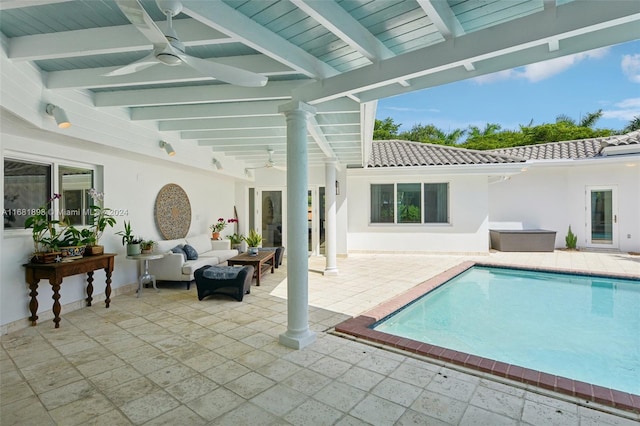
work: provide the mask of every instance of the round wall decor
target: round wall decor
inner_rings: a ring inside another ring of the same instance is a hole
[[[187,236],[190,227],[191,217],[191,206],[186,192],[177,184],[166,184],[159,192],[156,199],[155,208],[155,219],[159,230],[164,239],[168,240],[173,239],[183,238]]]

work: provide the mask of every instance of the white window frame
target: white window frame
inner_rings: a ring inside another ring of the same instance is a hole
[[[50,178],[51,184],[50,195],[57,193],[61,193],[59,170],[60,166],[86,169],[93,172],[93,177],[94,187],[99,191],[103,191],[102,167],[98,165],[85,163],[58,158],[43,159],[43,157],[38,155],[16,151],[8,151],[3,154],[3,186],[4,184],[4,161],[8,160],[29,162],[51,167],[51,173]],[[31,230],[22,228],[3,228],[4,236],[14,236],[31,235]],[[59,200],[54,200],[51,207],[54,213],[51,220],[59,220],[60,205]],[[4,210],[4,200],[3,202],[3,212]]]
[[[388,182],[370,182],[368,194],[369,199],[368,218],[368,222],[370,226],[428,226],[432,227],[443,226],[451,226],[451,182],[447,181],[412,181]],[[420,222],[406,223],[399,223],[397,214],[398,200],[398,184],[420,184]],[[430,185],[433,184],[447,184],[447,218],[446,222],[424,222],[425,206],[425,202],[424,195],[425,185]],[[371,188],[375,185],[393,185],[393,222],[372,222],[372,209]]]

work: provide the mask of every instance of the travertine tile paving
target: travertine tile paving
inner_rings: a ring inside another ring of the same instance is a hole
[[[505,383],[330,334],[332,326],[364,311],[469,258],[462,256],[359,255],[338,260],[339,276],[323,277],[324,258],[311,258],[309,280],[310,326],[319,335],[316,343],[298,352],[279,345],[276,337],[286,330],[286,264],[271,274],[240,303],[220,296],[198,301],[195,288],[161,286],[161,292],[146,291],[140,299],[134,293],[114,297],[109,311],[100,306],[62,313],[61,328],[56,330],[50,320],[1,337],[0,359],[0,424],[5,425],[322,425],[633,425],[640,420],[638,415],[600,411],[564,397],[557,398],[534,389]],[[640,256],[562,251],[553,253],[520,254],[494,253],[479,258],[497,263],[547,265],[555,267],[640,274]]]

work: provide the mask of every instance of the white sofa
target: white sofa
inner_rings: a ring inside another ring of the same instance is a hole
[[[189,290],[191,282],[194,280],[194,272],[199,268],[206,265],[217,265],[225,262],[230,258],[238,255],[238,250],[233,249],[229,249],[229,240],[220,241],[210,240],[210,234],[199,234],[201,235],[190,236],[181,239],[163,240],[157,242],[154,248],[154,252],[163,253],[166,255],[161,259],[149,261],[149,273],[155,276],[157,281],[162,281],[185,282]],[[182,253],[174,253],[171,251],[174,247],[188,245],[194,248],[198,254],[198,258],[194,260],[185,260]]]

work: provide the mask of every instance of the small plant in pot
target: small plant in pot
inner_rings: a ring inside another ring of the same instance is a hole
[[[122,244],[127,247],[127,256],[133,256],[141,254],[141,245],[142,239],[138,237],[134,236],[130,222],[124,221],[124,230],[116,233],[116,235],[122,236]]]
[[[231,248],[234,249],[241,251],[242,246],[242,242],[246,239],[243,235],[238,233],[233,233],[235,234],[229,235],[227,237],[230,241]]]
[[[83,257],[85,251],[87,238],[87,233],[80,230],[70,225],[64,231],[58,244],[62,257],[68,260],[79,258]]]
[[[82,230],[87,232],[83,234],[87,245],[87,253],[95,255],[104,253],[104,247],[98,244],[103,233],[107,226],[113,227],[115,225],[116,221],[112,214],[112,210],[103,206],[104,194],[95,190],[94,187],[87,191],[93,202],[89,207],[90,208],[93,224],[89,229]]]
[[[248,255],[258,255],[258,247],[262,242],[262,237],[255,229],[251,229],[245,239],[247,243],[248,247]]]
[[[25,229],[31,228],[34,250],[31,261],[37,263],[44,263],[59,262],[61,258],[60,253],[58,248],[61,235],[64,232],[58,227],[66,225],[58,220],[54,220],[51,216],[51,207],[56,200],[62,197],[60,194],[54,194],[47,202],[35,210],[33,215],[29,217],[25,220]]]
[[[149,254],[153,252],[153,248],[155,244],[155,241],[151,240],[143,240],[140,244],[142,254]]]

